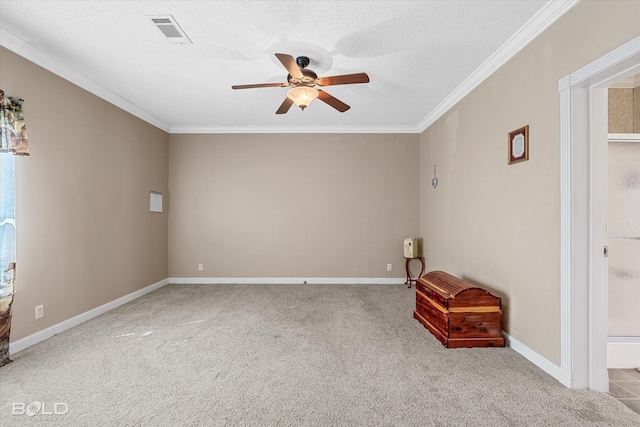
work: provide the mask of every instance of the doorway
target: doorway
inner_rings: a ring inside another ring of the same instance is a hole
[[[560,101],[561,201],[561,367],[565,374],[563,383],[572,388],[587,388],[606,392],[608,388],[607,355],[607,302],[608,265],[605,251],[608,245],[607,222],[607,162],[608,133],[607,90],[611,84],[640,73],[640,36],[559,81]]]

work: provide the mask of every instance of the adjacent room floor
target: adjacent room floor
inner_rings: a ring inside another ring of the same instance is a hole
[[[609,369],[609,394],[619,400],[635,412],[640,414],[640,372],[635,369]]]

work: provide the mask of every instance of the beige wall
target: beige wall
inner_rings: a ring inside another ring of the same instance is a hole
[[[634,104],[633,117],[634,128],[633,133],[640,133],[640,86],[633,89],[633,100]]]
[[[236,134],[232,135],[170,135],[170,277],[232,277],[367,278],[404,277],[403,238],[419,234],[419,135],[308,134]],[[393,272],[386,272],[387,263],[393,263]],[[204,264],[204,272],[196,270],[199,263]]]
[[[421,135],[421,231],[425,244],[428,269],[442,269],[486,287],[503,297],[505,316],[504,328],[515,338],[552,362],[560,363],[560,248],[559,105],[558,80],[639,35],[640,2],[586,1],[576,6]],[[530,161],[507,165],[507,133],[525,125],[530,125]],[[429,184],[434,163],[438,168],[440,184],[434,191]]]
[[[608,91],[608,133],[640,133],[640,86],[633,88],[610,88]]]
[[[18,160],[18,287],[14,308],[13,341],[168,277],[403,277],[402,238],[412,235],[423,236],[428,270],[442,269],[488,288],[503,298],[506,330],[515,338],[557,364],[560,358],[559,255],[559,113],[558,80],[639,35],[640,2],[585,1],[574,8],[421,135],[289,135],[169,135],[3,49],[0,49],[0,86],[10,95],[23,96],[33,156]],[[531,160],[507,166],[507,132],[529,124]],[[148,191],[163,191],[171,215],[148,213]],[[438,166],[439,186],[435,191],[430,185],[434,164]],[[34,321],[34,306],[45,304],[45,318]],[[394,264],[394,271],[386,273],[386,263]],[[197,263],[204,263],[204,272],[197,272]]]
[[[0,87],[8,94],[25,99],[24,108],[32,156],[17,159],[17,194],[18,247],[16,293],[13,307],[12,342],[166,278],[168,274],[168,214],[149,213],[149,191],[168,192],[168,134],[140,120],[5,49],[0,47]],[[44,319],[34,320],[34,307],[44,303]]]
[[[630,88],[608,88],[608,133],[634,133],[634,89]],[[637,107],[640,109],[640,105]]]

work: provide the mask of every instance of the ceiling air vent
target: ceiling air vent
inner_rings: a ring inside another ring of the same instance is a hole
[[[181,44],[192,44],[192,42],[173,17],[172,15],[148,15],[152,22],[170,42]]]

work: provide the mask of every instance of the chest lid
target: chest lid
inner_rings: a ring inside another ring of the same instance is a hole
[[[447,299],[453,298],[466,289],[474,288],[474,286],[454,276],[442,271],[431,271],[423,276],[421,280],[431,288]]]
[[[431,271],[418,279],[420,284],[426,288],[429,297],[435,302],[448,309],[455,307],[467,307],[480,306],[487,310],[499,310],[501,306],[501,300],[484,289],[480,288],[442,271]]]

